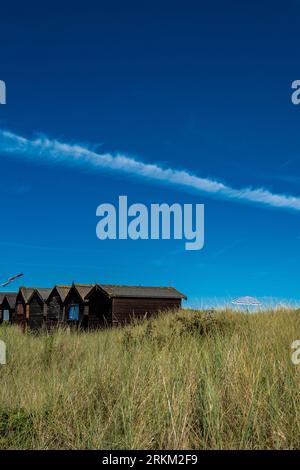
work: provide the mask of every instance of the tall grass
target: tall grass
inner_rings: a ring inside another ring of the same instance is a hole
[[[8,364],[0,367],[1,386],[0,391],[0,449],[263,449],[300,448],[300,368],[291,363],[291,343],[300,337],[300,312],[283,310],[249,315],[227,311],[210,314],[198,311],[186,311],[174,312],[124,328],[85,333],[60,329],[50,334],[22,333],[16,326],[0,327],[0,338],[7,343]]]

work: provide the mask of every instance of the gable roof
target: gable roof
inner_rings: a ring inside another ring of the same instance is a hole
[[[46,302],[48,302],[53,292],[56,290],[59,295],[62,302],[64,302],[66,298],[68,293],[70,290],[72,286],[70,284],[69,286],[65,285],[56,285],[50,292],[46,300]]]
[[[60,296],[62,301],[64,301],[71,287],[72,286],[56,286],[58,292]]]
[[[7,293],[5,292],[0,292],[0,305],[4,299],[4,298]]]
[[[34,292],[35,288],[28,288],[23,286],[19,288],[18,297],[20,294],[25,302],[26,303],[27,303],[29,299],[33,292]]]
[[[92,290],[87,294],[86,299],[88,299],[90,295],[95,289],[99,289],[103,292],[110,298],[141,298],[180,299],[186,299],[188,298],[173,287],[159,287],[137,286],[111,285],[100,284],[96,284]]]
[[[6,293],[5,298],[4,296],[3,302],[6,299],[8,303],[10,308],[13,309],[15,308],[17,293],[15,292],[9,292],[11,293]]]
[[[15,307],[17,292],[0,292],[0,306],[4,301],[6,299],[11,309]]]
[[[86,297],[89,293],[95,286],[95,284],[72,284],[74,285],[70,286],[69,290],[65,298],[65,301],[72,289],[75,289],[83,302],[85,302],[84,301]]]
[[[34,294],[37,293],[39,297],[40,297],[42,301],[45,301],[47,298],[52,289],[50,288],[43,288],[45,287],[40,288],[30,287],[31,288],[26,287],[22,286],[24,287],[20,287],[18,295],[20,294],[23,298],[26,303],[30,302]]]
[[[37,294],[44,303],[47,299],[49,295],[52,290],[52,288],[34,288],[32,293],[31,294],[28,299],[28,303],[30,302],[35,294]]]
[[[82,301],[88,300],[91,293],[96,289],[100,290],[109,298],[147,298],[170,299],[187,299],[187,297],[176,289],[172,287],[135,286],[100,284],[73,284],[72,286],[64,285],[57,285],[53,288],[32,288],[22,287],[18,290],[26,303],[30,302],[34,294],[38,294],[42,301],[47,302],[54,289],[56,289],[62,301],[64,303],[73,287],[76,290]],[[5,293],[0,293],[0,304],[2,301]],[[16,298],[18,294],[15,293]]]
[[[95,285],[96,284],[75,284],[75,287],[83,300],[85,299],[85,298],[91,290]]]

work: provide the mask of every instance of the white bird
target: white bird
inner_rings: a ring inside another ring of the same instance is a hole
[[[8,278],[7,281],[3,282],[5,283],[0,284],[0,287],[4,287],[11,283],[12,282],[16,279],[21,277],[24,275],[22,274],[18,274],[14,276]]]

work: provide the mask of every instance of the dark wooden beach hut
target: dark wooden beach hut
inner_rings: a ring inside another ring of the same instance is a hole
[[[101,285],[95,284],[85,298],[86,304],[86,312],[88,320],[88,327],[92,329],[95,328],[99,328],[112,325],[112,304],[111,299],[107,293]]]
[[[29,306],[28,301],[31,295],[35,289],[34,288],[20,287],[19,291],[18,291],[16,299],[15,314],[14,321],[18,324],[24,326],[25,326],[26,322],[29,317]]]
[[[0,294],[0,323],[4,322],[5,323],[10,323],[12,322],[14,317],[16,300],[17,294],[16,292],[3,292],[1,293]]]
[[[73,284],[69,290],[67,294],[64,302],[65,314],[65,321],[70,325],[86,327],[88,319],[87,317],[88,313],[88,302],[85,298],[94,286],[94,284]]]
[[[47,307],[47,311],[46,322],[48,327],[52,327],[62,323],[66,320],[65,307],[65,301],[68,294],[72,286],[66,286],[56,285],[51,291],[46,301]]]
[[[27,325],[32,329],[38,329],[43,326],[45,322],[47,314],[47,306],[46,301],[52,289],[50,288],[35,288],[28,299],[29,310],[29,314],[27,320]]]
[[[87,303],[86,307],[86,311],[89,321],[88,323],[90,327],[100,327],[106,325],[120,325],[125,324],[136,318],[149,317],[159,312],[181,308],[182,299],[186,299],[186,296],[172,287],[155,287],[110,285],[96,284],[85,297]]]
[[[49,288],[33,288],[21,287],[17,295],[16,302],[16,306],[15,319],[16,323],[24,326],[27,325],[31,328],[34,329],[40,328],[43,324],[46,313],[46,307],[47,307],[45,302],[50,293],[51,289]]]

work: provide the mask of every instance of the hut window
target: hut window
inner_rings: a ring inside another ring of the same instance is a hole
[[[3,321],[9,321],[9,311],[10,310],[7,309],[3,310]]]
[[[78,321],[79,319],[79,305],[77,304],[73,305],[70,305],[69,312],[69,320],[74,321]]]

